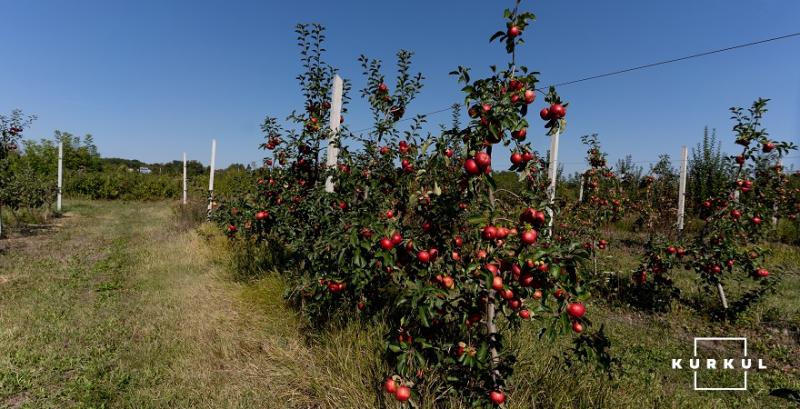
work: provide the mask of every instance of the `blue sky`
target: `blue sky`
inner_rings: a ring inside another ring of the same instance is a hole
[[[470,66],[475,74],[485,73],[490,64],[504,65],[505,55],[500,46],[488,43],[488,37],[503,26],[502,10],[513,1],[280,1],[71,1],[6,1],[0,26],[0,113],[16,108],[40,116],[26,137],[50,137],[55,129],[79,134],[92,133],[102,155],[135,158],[150,162],[179,159],[182,152],[207,164],[211,138],[218,138],[218,165],[259,160],[265,155],[256,146],[263,140],[258,128],[266,113],[283,118],[302,103],[295,77],[300,69],[293,27],[298,22],[320,22],[328,28],[328,60],[359,88],[364,84],[357,58],[361,53],[384,60],[385,69],[393,71],[394,53],[401,48],[415,51],[415,67],[427,78],[420,97],[407,110],[411,113],[435,111],[463,99],[458,85],[448,72],[459,65]],[[630,152],[638,162],[655,160],[661,152],[677,158],[681,145],[698,143],[704,126],[715,128],[733,152],[728,107],[748,104],[759,96],[773,99],[765,124],[776,139],[800,141],[800,36],[774,43],[564,87],[558,91],[570,102],[569,123],[561,142],[561,158],[569,172],[581,169],[585,150],[579,142],[580,135],[597,132],[612,161]],[[519,62],[543,73],[540,80],[547,84],[765,38],[800,31],[800,1],[678,0],[667,2],[629,0],[577,1],[523,2],[523,7],[537,13],[538,20],[524,33],[527,43],[518,54]],[[352,130],[370,126],[369,106],[355,94],[346,119]],[[543,132],[528,132],[538,149],[547,150],[548,142]],[[449,113],[429,117],[430,124],[449,123]],[[799,151],[790,162],[800,167]]]

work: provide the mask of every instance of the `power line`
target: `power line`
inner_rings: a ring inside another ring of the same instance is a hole
[[[569,85],[582,82],[621,74],[634,71],[658,66],[710,55],[752,46],[793,37],[800,36],[800,32],[794,33],[758,41],[741,44],[719,49],[712,50],[677,58],[647,64],[597,75],[587,77],[575,80],[563,82],[551,85],[555,87]]]
[[[610,72],[586,77],[574,80],[553,84],[545,87],[535,89],[541,91],[552,86],[556,87],[569,85],[596,79],[618,75],[630,72],[654,67],[687,60],[729,51],[753,46],[780,40],[800,36],[800,32],[788,34],[757,41],[750,42],[713,50],[662,61],[642,65]],[[420,114],[425,116],[432,115],[452,110],[452,107],[449,107],[426,113]],[[374,125],[366,128],[357,130],[352,132],[357,133],[369,130],[374,129]],[[396,122],[408,121],[412,119],[411,117],[402,119]]]
[[[427,116],[436,114],[452,110],[452,106],[450,107],[449,107],[430,112],[421,114],[417,114]],[[369,127],[353,131],[351,132],[355,133],[359,133],[365,131],[370,130],[375,128],[375,126],[371,126]],[[406,117],[408,118],[404,118],[397,121],[395,122],[402,122],[411,120],[415,117]]]

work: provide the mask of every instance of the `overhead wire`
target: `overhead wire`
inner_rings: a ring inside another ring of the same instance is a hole
[[[541,91],[550,87],[560,87],[617,75],[673,63],[730,51],[762,44],[795,37],[800,37],[800,32],[796,32],[788,34],[769,38],[706,51],[681,57],[669,59],[627,68],[622,69],[600,74],[588,76],[573,80],[561,82],[538,88],[536,90]],[[452,106],[417,115],[427,116],[449,111],[453,110]],[[376,128],[373,126],[353,131],[354,133],[358,133],[370,130]],[[407,121],[413,119],[413,117],[407,117],[396,122]]]

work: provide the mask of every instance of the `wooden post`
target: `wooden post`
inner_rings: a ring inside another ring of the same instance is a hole
[[[57,181],[57,201],[56,208],[57,212],[62,212],[62,199],[63,177],[63,141],[60,141],[58,148],[58,158]]]
[[[331,108],[329,122],[330,134],[327,151],[327,160],[326,165],[329,167],[336,166],[338,157],[338,131],[341,120],[343,85],[343,79],[337,74],[333,80]],[[326,192],[332,193],[335,189],[330,175],[326,180],[325,188]]]
[[[550,154],[548,176],[550,180],[550,184],[548,188],[548,195],[550,206],[554,203],[556,193],[557,177],[557,163],[559,142],[560,130],[551,136]],[[548,227],[552,229],[554,214],[552,208],[548,207],[548,212],[550,215],[550,219]]]
[[[216,150],[216,140],[212,138],[212,148],[210,168],[209,191],[208,198],[209,202],[207,212],[207,219],[211,220],[212,211],[214,195],[213,193],[214,189],[215,162]]]
[[[186,154],[184,151],[183,156],[183,185],[182,204],[185,205],[187,204],[187,161]]]
[[[679,232],[682,232],[684,228],[685,218],[685,201],[687,177],[688,155],[688,150],[686,146],[682,146],[681,155],[681,162],[679,186],[678,208],[677,221],[677,228]]]

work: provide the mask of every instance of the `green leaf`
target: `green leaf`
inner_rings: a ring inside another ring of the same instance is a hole
[[[550,266],[550,276],[554,278],[556,278],[560,275],[561,271],[561,267],[559,264],[555,264]]]
[[[482,362],[486,360],[488,353],[488,343],[484,342],[482,342],[480,347],[478,351],[476,356],[478,360]]]
[[[497,31],[496,33],[491,36],[489,41],[491,42],[501,37],[506,35],[506,33],[502,31]]]
[[[419,318],[421,323],[424,327],[428,327],[430,326],[425,309],[426,308],[419,308],[417,311],[418,318]]]
[[[473,216],[468,218],[467,220],[468,224],[470,224],[476,226],[480,226],[484,225],[488,223],[488,219],[487,217],[482,215],[477,215],[479,216]]]

